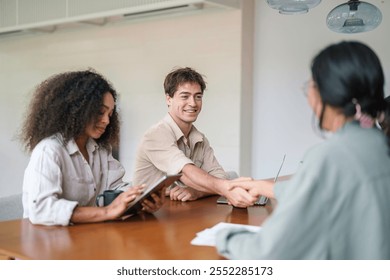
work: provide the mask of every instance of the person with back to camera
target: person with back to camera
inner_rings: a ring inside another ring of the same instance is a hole
[[[21,132],[21,139],[26,150],[32,153],[24,175],[23,188],[23,199],[24,217],[28,217],[32,223],[47,225],[68,225],[72,223],[83,223],[98,222],[117,219],[126,211],[129,203],[142,193],[144,186],[129,187],[122,179],[125,173],[124,167],[112,156],[112,145],[118,144],[119,136],[119,119],[115,104],[117,97],[117,93],[110,83],[101,75],[92,70],[59,73],[50,77],[38,85],[32,98]],[[96,197],[107,189],[119,189],[124,190],[110,205],[103,207],[94,207]],[[152,196],[153,200],[143,200],[143,210],[150,213],[159,209],[164,201],[164,194]]]
[[[314,59],[311,66],[312,78],[307,85],[307,94],[308,102],[319,122],[320,129],[334,133],[325,142],[307,152],[297,173],[288,181],[274,184],[269,181],[256,180],[244,182],[232,182],[230,188],[243,188],[255,195],[264,195],[279,199],[276,208],[257,233],[251,233],[244,230],[221,230],[217,235],[217,249],[220,254],[231,259],[390,259],[390,166],[389,145],[385,136],[375,125],[375,120],[382,121],[386,104],[384,98],[384,76],[379,57],[367,46],[358,42],[341,42],[329,46],[320,52]]]
[[[255,198],[242,189],[227,190],[228,175],[219,164],[206,136],[195,128],[194,123],[202,109],[203,97],[206,84],[201,74],[188,67],[175,69],[167,75],[164,82],[164,87],[168,112],[165,118],[145,132],[137,151],[133,179],[134,184],[149,184],[158,180],[162,175],[169,174],[182,173],[180,181],[172,185],[168,193],[172,200],[189,201],[213,194],[224,195],[234,206],[245,207],[254,203]]]

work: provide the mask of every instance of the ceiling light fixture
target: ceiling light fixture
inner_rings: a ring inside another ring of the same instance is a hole
[[[295,14],[302,14],[306,13],[311,9],[315,7],[319,4],[320,4],[321,0],[266,0],[266,1],[271,8],[278,10],[280,14],[292,15]]]
[[[349,1],[334,8],[328,15],[326,21],[328,28],[333,31],[340,33],[358,33],[363,32],[370,31],[374,29],[381,23],[382,19],[382,14],[380,10],[375,6],[366,2],[361,1],[357,0],[349,0]]]

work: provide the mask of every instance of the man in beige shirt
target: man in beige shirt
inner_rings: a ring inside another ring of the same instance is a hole
[[[198,131],[193,124],[201,111],[203,95],[206,85],[202,75],[188,67],[174,70],[165,77],[164,87],[168,109],[168,114],[159,122],[148,130],[143,137],[136,156],[133,180],[134,185],[143,184],[151,185],[164,175],[168,174],[183,173],[181,179],[168,190],[170,198],[174,200],[189,201],[212,194],[217,194],[225,196],[233,206],[244,207],[251,205],[257,199],[241,188],[229,189],[228,175],[219,164],[205,135]]]

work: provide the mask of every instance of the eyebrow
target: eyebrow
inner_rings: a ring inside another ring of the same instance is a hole
[[[104,104],[102,104],[102,108],[103,107],[107,109],[110,110],[110,107]],[[114,108],[112,108],[113,111],[115,109],[115,105]]]
[[[178,93],[179,94],[193,95],[192,94],[191,92],[189,92],[183,91]],[[197,93],[193,93],[194,95],[200,94],[203,95],[203,93],[201,92],[195,92]]]

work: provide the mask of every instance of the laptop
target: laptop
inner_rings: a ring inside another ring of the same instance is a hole
[[[260,196],[258,200],[254,203],[254,205],[258,205],[265,206],[268,201],[268,197],[262,196]],[[285,160],[286,155],[284,155],[283,159],[276,176],[275,175],[274,182],[276,183],[277,180],[283,165]]]

